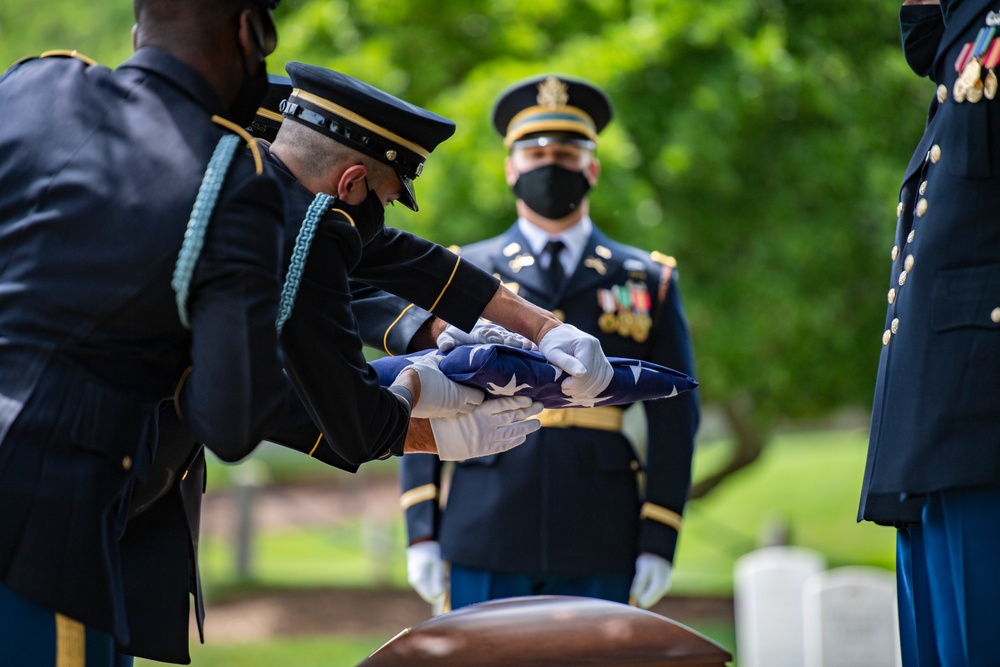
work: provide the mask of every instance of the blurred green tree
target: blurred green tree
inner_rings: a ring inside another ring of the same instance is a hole
[[[520,78],[548,70],[588,78],[608,90],[618,113],[601,142],[602,182],[592,195],[592,217],[619,240],[676,256],[694,337],[703,399],[721,409],[737,443],[728,462],[693,490],[701,496],[729,474],[756,459],[779,423],[820,417],[840,408],[869,408],[879,349],[898,180],[920,131],[931,85],[911,75],[899,52],[896,7],[876,0],[826,3],[785,0],[473,0],[429,6],[404,0],[378,0],[362,3],[287,0],[278,60],[299,58],[345,71],[457,120],[458,134],[437,150],[420,181],[421,215],[390,213],[389,221],[445,244],[466,243],[499,233],[514,219],[512,198],[502,176],[503,148],[489,121],[489,109],[499,90]]]
[[[616,116],[601,142],[602,181],[591,195],[593,219],[616,239],[677,257],[694,341],[704,402],[720,407],[736,442],[731,459],[693,489],[697,497],[758,456],[779,424],[823,416],[841,408],[869,409],[877,363],[899,178],[920,133],[932,85],[911,75],[900,55],[896,6],[875,0],[818,4],[801,0],[471,0],[430,4],[412,0],[285,0],[276,12],[281,41],[269,68],[280,73],[286,61],[301,60],[342,70],[457,121],[457,135],[436,150],[419,182],[421,213],[415,216],[396,206],[386,220],[444,244],[466,243],[499,233],[514,220],[513,199],[503,179],[503,148],[489,121],[490,106],[501,89],[523,77],[546,71],[584,77],[604,87],[616,105]],[[9,61],[34,49],[76,48],[113,65],[128,55],[119,48],[132,22],[120,1],[79,5],[57,0],[60,12],[30,12],[28,0],[7,0],[0,9],[0,53]],[[93,42],[96,53],[71,44]]]

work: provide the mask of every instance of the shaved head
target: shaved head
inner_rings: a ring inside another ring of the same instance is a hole
[[[373,183],[393,178],[396,174],[390,167],[351,148],[298,122],[285,119],[274,142],[283,156],[291,156],[296,166],[296,176],[301,180],[321,178],[344,167],[363,162],[367,167]]]

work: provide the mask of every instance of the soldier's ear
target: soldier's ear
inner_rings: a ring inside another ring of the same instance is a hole
[[[505,174],[507,183],[511,188],[515,184],[519,176],[519,174],[515,166],[512,158],[509,156],[505,158]]]
[[[594,155],[586,171],[587,179],[592,187],[596,184],[600,174],[601,168],[598,158]]]
[[[367,169],[364,164],[354,164],[343,171],[337,183],[337,198],[348,204],[355,205],[360,204],[368,196],[366,184]]]
[[[239,25],[238,38],[241,50],[247,60],[263,62],[266,56],[261,35],[261,28],[252,9],[244,9],[239,16]]]

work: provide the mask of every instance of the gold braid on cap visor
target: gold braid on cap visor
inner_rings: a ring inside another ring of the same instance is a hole
[[[578,133],[596,142],[597,136],[592,118],[585,112],[577,107],[567,106],[558,107],[542,106],[533,106],[525,109],[515,115],[508,125],[508,130],[504,141],[505,147],[509,148],[513,142],[530,133],[558,131]]]

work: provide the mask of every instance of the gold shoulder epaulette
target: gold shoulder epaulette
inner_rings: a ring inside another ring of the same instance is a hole
[[[452,252],[457,255],[461,255],[461,247],[458,245],[453,245],[455,244],[448,246],[448,250]]]
[[[54,57],[69,57],[77,59],[91,66],[99,64],[95,60],[77,52],[76,50],[51,50],[40,54],[39,58]]]
[[[263,163],[259,147],[256,141],[245,129],[231,121],[214,114],[211,118],[213,122],[229,130],[237,135],[245,142],[251,153],[254,161],[256,174],[259,175],[263,173]]]
[[[652,251],[649,256],[653,261],[672,268],[676,268],[677,264],[676,259],[672,256],[667,255],[657,251]]]

